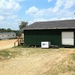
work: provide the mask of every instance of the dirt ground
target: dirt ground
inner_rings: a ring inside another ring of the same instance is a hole
[[[0,50],[3,49],[14,47],[14,43],[16,40],[17,39],[14,39],[10,40],[0,40]],[[19,43],[16,43],[16,47],[18,44]]]
[[[50,70],[50,71],[54,69],[58,63],[59,63],[66,57],[70,54],[73,53],[74,50],[59,51],[56,50],[58,49],[53,50],[53,51],[45,53],[41,53],[43,52],[37,53],[38,52],[35,53],[31,52],[34,54],[27,55],[27,52],[25,52],[29,49],[26,49],[26,51],[23,51],[22,55],[8,60],[1,61],[0,64],[0,75],[54,75],[56,74],[47,74],[48,71]],[[69,72],[68,73],[62,74],[59,73],[57,74],[56,75],[75,75],[75,73],[73,74]],[[38,49],[39,51],[39,48]]]

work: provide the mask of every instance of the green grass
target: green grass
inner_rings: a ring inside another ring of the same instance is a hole
[[[75,53],[74,53],[72,54],[71,55],[72,59],[75,60]]]
[[[21,55],[21,50],[20,50],[16,48],[10,48],[12,49],[1,50],[0,53],[0,60],[4,60],[9,59],[15,57],[19,55]]]
[[[10,52],[5,50],[1,51],[0,52],[0,56],[6,57],[10,56]]]

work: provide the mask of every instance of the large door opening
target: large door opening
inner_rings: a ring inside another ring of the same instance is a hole
[[[62,32],[62,45],[74,45],[74,32]]]

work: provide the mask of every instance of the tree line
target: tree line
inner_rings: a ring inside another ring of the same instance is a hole
[[[0,33],[7,32],[15,32],[17,36],[20,36],[21,34],[19,30],[13,30],[9,28],[8,29],[2,28],[0,28]]]
[[[28,25],[28,22],[21,21],[20,25],[19,26],[19,30],[13,30],[9,28],[8,29],[2,28],[0,28],[0,33],[5,32],[15,32],[17,36],[19,36],[23,33],[22,29]]]
[[[1,27],[0,32],[12,32],[14,30],[9,29],[11,28],[5,29],[6,28],[2,28]]]

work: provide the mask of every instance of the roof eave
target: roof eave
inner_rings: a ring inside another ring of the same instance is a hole
[[[22,29],[25,30],[45,30],[56,29],[75,29],[75,27],[70,27],[72,28],[68,27],[64,27],[60,28],[62,27],[57,28],[53,27],[55,28],[37,28],[31,29],[33,28],[27,29]]]

